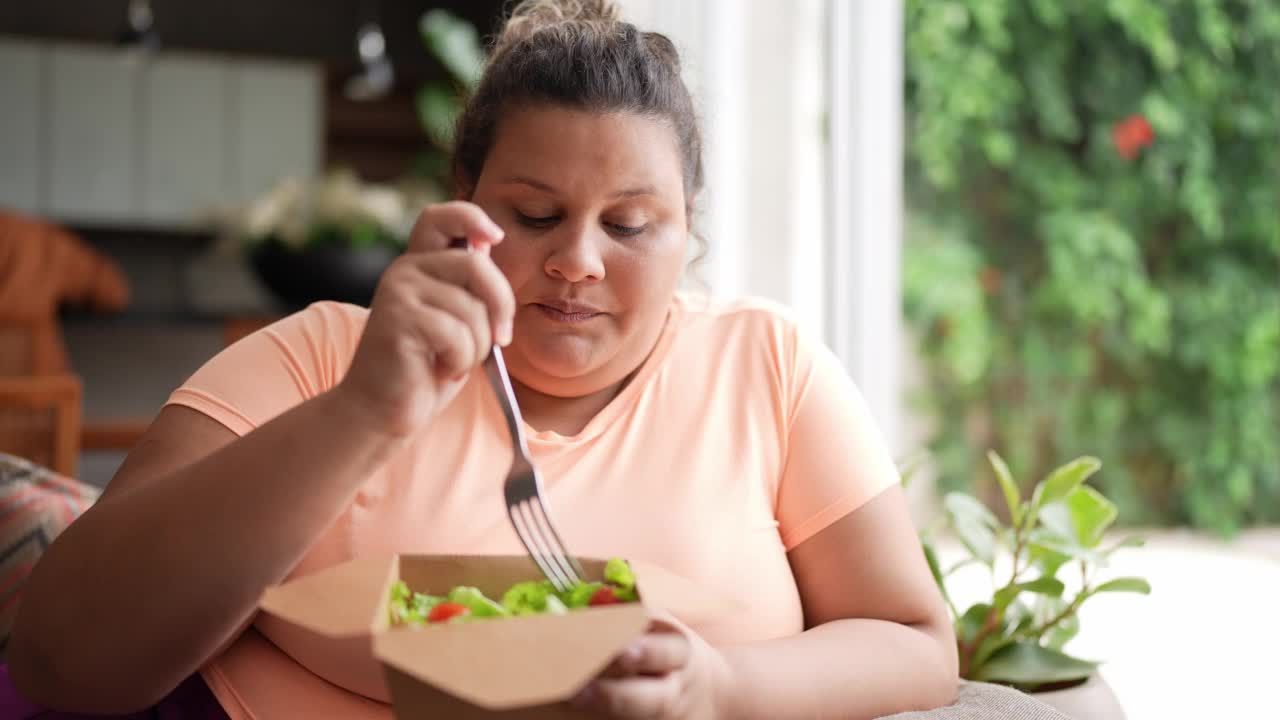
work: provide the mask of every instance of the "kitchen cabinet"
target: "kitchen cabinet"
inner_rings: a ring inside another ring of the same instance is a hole
[[[322,84],[319,72],[305,65],[287,65],[276,62],[244,61],[236,64],[233,83],[236,100],[234,107],[234,177],[228,192],[237,200],[246,201],[267,190],[284,177],[309,175],[317,172],[322,141]]]
[[[45,163],[49,178],[47,194],[44,199],[45,211],[55,217],[72,220],[121,221],[137,217],[139,208],[138,144],[140,132],[136,110],[139,98],[138,65],[125,54],[113,49],[84,46],[52,46],[48,84],[42,90],[47,96],[43,122],[49,129]]]
[[[179,225],[194,221],[227,200],[227,187],[230,182],[228,152],[230,142],[229,71],[226,63],[207,58],[160,56],[143,71],[140,133],[144,140],[140,145],[140,216],[149,223]]]
[[[163,51],[148,58],[120,48],[0,37],[0,94],[5,106],[0,115],[0,205],[38,214],[66,223],[127,227],[182,228],[206,224],[211,212],[252,199],[285,176],[309,176],[320,169],[322,152],[323,98],[322,70],[318,64],[284,60],[265,60],[205,53]]]
[[[39,100],[40,94],[42,51],[38,44],[25,42],[0,43],[0,98],[6,98],[4,110],[0,112],[0,204],[26,211],[35,211],[40,207],[42,176],[40,149],[43,140]]]

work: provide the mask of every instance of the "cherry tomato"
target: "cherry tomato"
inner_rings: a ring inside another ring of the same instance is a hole
[[[470,610],[462,604],[450,602],[446,602],[437,605],[433,608],[428,615],[427,620],[430,623],[441,623],[446,622],[456,617],[463,616],[470,614]]]
[[[605,586],[597,590],[590,599],[588,605],[593,606],[617,604],[620,602],[613,587]]]

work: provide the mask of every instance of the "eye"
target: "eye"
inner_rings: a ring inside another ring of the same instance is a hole
[[[647,229],[648,225],[630,226],[613,223],[607,223],[607,226],[614,232],[619,235],[627,237],[635,236],[641,234]]]
[[[524,226],[536,229],[541,229],[549,227],[553,225],[559,220],[559,216],[555,215],[541,216],[530,216],[517,210],[515,212],[518,222]]]

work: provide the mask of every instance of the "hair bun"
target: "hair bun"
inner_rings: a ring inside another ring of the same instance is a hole
[[[621,8],[612,0],[524,0],[516,5],[507,19],[494,47],[495,51],[518,42],[542,30],[562,25],[572,25],[580,27],[589,27],[594,30],[610,30],[621,22]]]

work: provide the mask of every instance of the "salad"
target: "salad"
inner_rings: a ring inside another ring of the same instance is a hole
[[[633,602],[637,600],[635,575],[625,560],[614,558],[606,562],[603,582],[580,582],[565,592],[557,592],[548,580],[519,582],[507,590],[499,602],[487,597],[478,588],[458,585],[442,596],[412,591],[404,581],[398,581],[391,586],[390,615],[392,625],[417,626],[537,614],[562,614],[578,608]]]

